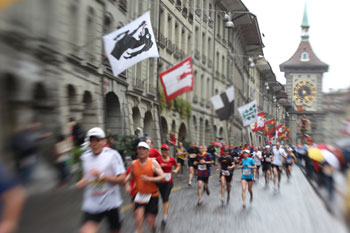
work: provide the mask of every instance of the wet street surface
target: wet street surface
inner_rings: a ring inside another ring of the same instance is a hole
[[[229,204],[221,205],[220,198],[220,185],[217,173],[212,168],[212,175],[209,182],[210,196],[204,194],[203,204],[199,207],[195,181],[191,187],[187,185],[187,174],[182,178],[176,178],[173,190],[170,197],[170,206],[167,225],[165,229],[158,232],[171,233],[204,232],[213,233],[237,232],[258,233],[266,232],[271,233],[325,233],[332,232],[343,233],[347,232],[345,225],[341,220],[336,218],[327,211],[324,204],[317,195],[300,170],[295,166],[289,184],[284,174],[282,179],[280,192],[274,193],[272,187],[272,180],[269,187],[265,186],[264,178],[260,178],[253,186],[254,194],[254,200],[252,204],[247,201],[247,206],[244,210],[242,206],[240,178],[239,171],[235,171],[234,179],[232,183],[231,199]],[[24,211],[19,231],[21,233],[63,233],[78,232],[81,219],[80,211],[82,192],[70,188],[54,192],[44,193],[30,197]],[[135,223],[129,198],[124,194],[124,204],[122,208],[122,212],[124,219],[122,232],[135,232]],[[161,201],[156,225],[160,226],[162,207]],[[100,232],[107,232],[105,224],[102,224]],[[249,200],[249,196],[247,192],[247,200]]]

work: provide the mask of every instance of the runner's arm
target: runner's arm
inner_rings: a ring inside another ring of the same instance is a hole
[[[152,161],[152,165],[153,171],[158,175],[155,177],[147,177],[148,181],[151,182],[161,182],[165,180],[165,176],[163,171],[159,164],[156,160],[154,160]]]
[[[133,171],[132,173],[133,170],[134,160],[131,165],[131,167],[129,173],[126,175],[124,183],[128,183],[133,177]]]
[[[179,171],[181,167],[181,164],[180,163],[176,163],[176,167],[173,171],[176,175]]]
[[[107,175],[102,175],[104,176],[100,178],[102,178],[106,181],[114,184],[124,184],[125,182],[126,177],[125,173],[120,174],[115,176],[111,175],[113,176]]]
[[[74,185],[79,189],[84,189],[82,188],[86,187],[87,183],[85,176],[84,176]]]

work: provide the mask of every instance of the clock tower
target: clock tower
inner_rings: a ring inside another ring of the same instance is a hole
[[[301,144],[301,134],[297,127],[297,123],[304,113],[311,122],[311,129],[307,133],[313,138],[315,142],[321,142],[323,138],[322,121],[323,114],[322,111],[322,85],[323,73],[328,71],[328,65],[320,60],[316,55],[312,49],[309,40],[309,26],[306,5],[305,6],[301,29],[301,41],[294,55],[288,60],[280,65],[280,70],[285,73],[286,83],[286,89],[288,96],[288,100],[292,107],[289,110],[289,124],[291,139],[291,143],[296,144]],[[298,108],[302,108],[302,112],[297,112]]]

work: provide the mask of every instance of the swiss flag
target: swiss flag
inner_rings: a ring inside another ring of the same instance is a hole
[[[257,114],[257,121],[255,123],[251,125],[252,132],[256,132],[262,130],[264,130],[265,123],[265,119],[264,112],[261,112]]]
[[[192,58],[188,57],[179,63],[175,65],[167,70],[159,74],[160,78],[163,88],[166,99],[168,102],[180,95],[184,93],[189,92],[193,90],[193,80],[194,80],[192,64]]]

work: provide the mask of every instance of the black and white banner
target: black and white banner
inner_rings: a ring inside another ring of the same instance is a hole
[[[218,95],[211,97],[211,101],[216,112],[220,120],[228,120],[230,116],[234,114],[234,86],[232,86],[226,90],[222,93]]]
[[[115,31],[108,34],[103,37],[104,42],[105,52],[108,58],[111,65],[114,76],[116,76],[128,68],[141,61],[150,57],[159,57],[159,55],[150,19],[150,12],[148,11],[143,15],[127,25]]]

